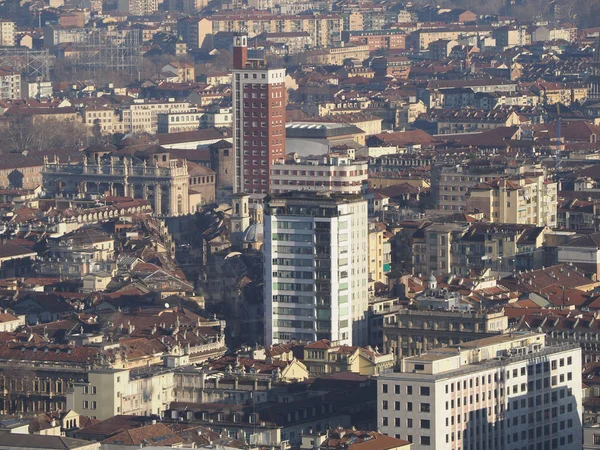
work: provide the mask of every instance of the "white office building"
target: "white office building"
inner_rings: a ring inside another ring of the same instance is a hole
[[[401,372],[384,374],[378,378],[378,426],[384,434],[413,441],[413,450],[440,449],[482,450],[487,449],[517,450],[582,449],[582,398],[581,349],[575,345],[550,346],[545,344],[545,334],[527,332],[495,336],[430,351],[423,355],[405,358],[401,362]]]
[[[267,197],[265,211],[264,251],[265,259],[265,344],[273,344],[299,340],[311,342],[321,339],[327,339],[344,344],[364,345],[368,336],[365,315],[368,308],[368,221],[367,202],[357,195],[346,195],[327,193],[292,192]]]

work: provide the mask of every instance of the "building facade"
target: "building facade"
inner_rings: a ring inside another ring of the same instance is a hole
[[[268,68],[265,61],[248,59],[247,36],[241,35],[234,38],[234,64],[232,89],[233,114],[234,118],[233,137],[235,160],[235,175],[234,192],[243,192],[255,194],[265,194],[269,191],[270,168],[274,160],[285,158],[285,110],[286,102],[285,69],[276,69]]]
[[[119,157],[108,154],[99,155],[95,154],[88,155],[82,163],[61,162],[57,156],[52,161],[46,158],[42,172],[44,190],[49,195],[85,195],[90,194],[120,196],[148,199],[157,215],[184,215],[189,213],[189,174],[186,159],[172,159],[167,149],[157,146],[147,154],[145,149],[139,155]]]
[[[368,267],[367,202],[358,196],[293,192],[268,198],[265,210],[264,255],[265,286],[264,290],[265,318],[265,341],[267,345],[288,342],[292,340],[314,341],[324,339],[350,345],[360,345],[367,340],[366,312],[368,308]]]
[[[277,194],[294,191],[328,191],[343,194],[362,194],[367,187],[368,175],[368,163],[361,161],[353,161],[349,157],[342,155],[329,154],[318,157],[312,157],[281,160],[274,162],[270,169],[271,175],[271,187],[270,192]]]
[[[378,425],[383,433],[411,441],[415,450],[439,448],[454,449],[500,448],[509,450],[527,448],[545,448],[580,449],[582,445],[582,414],[581,349],[574,345],[546,346],[544,333],[513,333],[508,335],[491,337],[433,351],[402,360],[401,372],[382,375],[378,380]]]
[[[444,311],[416,310],[405,308],[400,308],[383,322],[383,330],[384,350],[395,354],[397,360],[406,357],[414,356],[444,346],[451,346],[499,334],[505,331],[508,327],[508,319],[502,311],[482,311],[474,313],[462,311]]]

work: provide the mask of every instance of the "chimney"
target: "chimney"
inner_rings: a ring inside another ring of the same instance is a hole
[[[248,39],[247,35],[238,35],[234,37],[233,50],[233,69],[241,69],[245,68],[248,58],[247,39]]]

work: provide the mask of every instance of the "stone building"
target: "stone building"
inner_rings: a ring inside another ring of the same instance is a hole
[[[47,195],[57,195],[65,197],[84,197],[91,194],[129,197],[147,199],[153,207],[155,214],[174,216],[188,214],[195,207],[190,207],[189,196],[189,177],[187,160],[183,158],[173,158],[168,150],[158,145],[141,145],[135,144],[120,149],[110,146],[92,146],[85,151],[86,156],[82,162],[76,163],[62,161],[57,157],[45,159],[42,173],[44,190]]]
[[[399,308],[397,312],[383,324],[384,338],[384,352],[394,352],[397,359],[402,357],[418,355],[429,350],[439,347],[458,344],[503,333],[508,327],[508,320],[503,311],[497,311],[487,310],[470,312],[460,311],[451,311],[415,310]]]

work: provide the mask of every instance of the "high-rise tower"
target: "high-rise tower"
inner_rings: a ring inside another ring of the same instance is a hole
[[[323,338],[343,344],[366,345],[368,337],[366,319],[368,307],[368,203],[359,195],[349,195],[307,192],[292,192],[267,197],[264,213],[264,269],[265,345],[297,341],[312,342]]]
[[[233,54],[232,99],[233,103],[233,133],[235,164],[234,193],[243,192],[251,194],[267,194],[269,187],[269,175],[272,162],[285,157],[285,109],[286,103],[285,70],[269,68],[265,60],[252,59],[248,57],[247,35],[240,35],[234,37]]]

